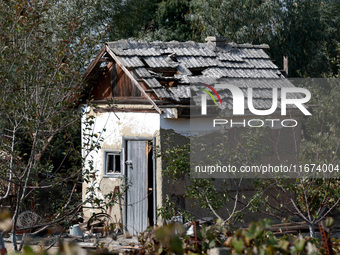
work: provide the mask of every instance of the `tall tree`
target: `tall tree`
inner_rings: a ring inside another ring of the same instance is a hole
[[[107,32],[106,40],[115,40],[133,38],[139,38],[145,35],[145,32],[152,29],[152,25],[158,0],[150,0],[152,1],[142,0],[94,0],[91,9],[91,13],[86,21],[88,26],[97,30],[106,30]]]
[[[194,0],[190,2],[191,7],[190,18],[193,30],[196,36],[202,40],[209,35],[225,36],[229,41],[240,43],[252,43],[254,44],[265,43],[269,44],[271,48],[271,54],[278,66],[282,67],[282,56],[289,56],[289,62],[290,76],[295,77],[300,76],[308,76],[319,77],[328,73],[336,74],[338,69],[335,63],[337,57],[336,48],[339,41],[339,20],[340,16],[338,11],[340,6],[338,1],[318,1],[296,0],[275,1],[255,0],[245,0],[241,1],[231,0],[212,0],[206,1],[198,0]]]
[[[281,22],[279,29],[269,42],[272,49],[273,57],[281,64],[282,55],[289,56],[289,63],[290,73],[292,77],[302,76],[306,77],[319,77],[330,73],[332,75],[337,74],[336,67],[333,62],[336,57],[336,46],[339,41],[339,20],[340,16],[338,13],[340,6],[338,2],[329,1],[325,2],[321,1],[290,0],[281,2],[283,5],[278,14],[278,18]]]
[[[153,21],[153,29],[150,29],[146,35],[149,39],[156,40],[169,41],[173,40],[184,41],[198,39],[191,27],[190,12],[190,1],[186,0],[170,0],[166,1],[162,1],[158,3],[157,7]]]
[[[77,4],[79,1],[48,1],[32,0],[28,1],[10,0],[0,2],[0,120],[0,180],[1,184],[0,195],[0,203],[1,207],[9,205],[13,213],[12,224],[13,238],[18,226],[19,215],[27,210],[34,211],[42,209],[35,197],[45,193],[54,199],[48,201],[50,222],[57,222],[67,217],[72,218],[81,208],[80,194],[76,190],[83,178],[82,173],[83,160],[81,156],[80,139],[80,115],[78,111],[78,107],[83,90],[82,74],[84,66],[92,54],[93,46],[93,35],[83,36],[81,26],[82,13],[77,9],[70,9],[71,4]],[[17,249],[15,239],[13,248]],[[12,203],[7,201],[12,197]]]
[[[225,36],[228,40],[240,43],[252,43],[256,44],[268,41],[270,37],[280,24],[276,17],[276,12],[280,9],[281,1],[247,0],[238,1],[236,0],[211,0],[207,1],[199,0],[193,0],[191,3],[191,19],[193,24],[193,28],[202,41],[208,35]]]

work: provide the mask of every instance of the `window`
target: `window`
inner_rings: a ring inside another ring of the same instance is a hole
[[[121,167],[121,156],[119,152],[106,151],[104,157],[105,162],[104,163],[104,176],[111,176],[120,175],[122,174]]]

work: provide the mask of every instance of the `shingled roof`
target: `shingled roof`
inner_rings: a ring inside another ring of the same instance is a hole
[[[192,41],[184,42],[173,41],[169,42],[156,41],[154,42],[119,40],[120,41],[110,42],[106,44],[111,51],[130,72],[135,76],[138,81],[144,81],[147,86],[149,91],[153,91],[160,100],[166,100],[179,104],[188,102],[191,96],[190,85],[201,83],[205,83],[211,85],[223,83],[231,83],[239,87],[244,90],[249,87],[253,87],[255,96],[254,107],[261,108],[267,108],[271,106],[272,102],[272,87],[288,87],[293,86],[281,73],[278,68],[270,59],[265,50],[269,48],[268,45],[259,45],[228,43],[215,37],[209,37],[207,43],[197,43]],[[226,91],[222,100],[229,101],[232,95]],[[164,85],[164,81],[169,81],[168,85]]]

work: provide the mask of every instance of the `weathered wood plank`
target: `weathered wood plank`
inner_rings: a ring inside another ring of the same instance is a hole
[[[145,154],[146,156],[146,141],[127,140],[127,161],[129,162],[127,170],[127,174],[128,182],[130,185],[127,192],[127,217],[126,222],[127,228],[130,234],[134,235],[139,233],[143,231],[147,228],[147,164]]]
[[[118,57],[112,52],[108,46],[105,46],[108,53],[127,75],[131,80],[132,83],[139,89],[142,94],[154,107],[157,111],[157,112],[161,114],[162,112],[162,111],[150,97],[144,90],[137,80],[134,77],[130,71],[123,65]]]

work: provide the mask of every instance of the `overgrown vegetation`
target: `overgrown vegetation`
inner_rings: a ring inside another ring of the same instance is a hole
[[[11,0],[0,2],[0,79],[1,83],[0,90],[0,197],[1,209],[8,208],[12,213],[12,228],[14,250],[18,249],[14,235],[19,229],[24,232],[33,227],[38,231],[54,224],[62,223],[66,226],[77,218],[84,202],[95,199],[91,195],[87,201],[81,201],[81,186],[83,181],[87,181],[89,175],[93,175],[94,169],[91,169],[91,162],[87,161],[89,152],[98,149],[100,135],[83,130],[84,148],[80,142],[80,122],[83,111],[78,109],[84,88],[82,74],[87,61],[92,54],[99,35],[84,35],[81,25],[83,10],[75,9],[77,3],[68,1],[42,1],[38,0],[26,1]],[[90,119],[83,119],[90,131],[93,124]],[[27,223],[18,224],[20,220]],[[101,200],[100,207],[105,204]]]
[[[333,78],[328,79],[308,79],[304,80],[305,84],[311,91],[314,96],[311,101],[312,109],[312,117],[306,117],[303,121],[302,137],[299,152],[297,156],[299,164],[305,167],[310,173],[302,178],[292,179],[275,179],[261,180],[257,182],[256,187],[257,192],[261,192],[268,187],[272,186],[272,191],[264,196],[259,197],[256,201],[264,214],[278,218],[285,221],[293,219],[307,222],[310,226],[310,235],[315,237],[315,226],[323,219],[339,209],[340,197],[339,189],[338,170],[340,158],[339,116],[340,106],[339,101],[340,91],[339,82]],[[330,168],[329,171],[324,171],[325,167]]]
[[[180,182],[183,187],[181,194],[173,194],[183,196],[185,203],[188,208],[184,208],[174,203],[174,199],[167,196],[163,207],[159,209],[160,215],[164,220],[170,220],[173,215],[182,215],[187,220],[197,216],[193,207],[204,208],[212,213],[216,217],[227,222],[241,219],[242,214],[247,212],[252,206],[253,197],[247,197],[241,192],[245,185],[249,186],[252,180],[245,180],[241,178],[218,179],[212,178],[200,178],[189,171],[193,160],[190,156],[190,152],[200,156],[197,160],[211,163],[222,162],[226,165],[235,165],[237,166],[241,164],[250,165],[259,163],[263,154],[267,153],[268,149],[266,145],[258,146],[263,143],[264,130],[259,129],[253,130],[249,129],[245,129],[241,132],[235,132],[231,130],[216,134],[199,137],[191,137],[190,141],[183,145],[173,144],[171,141],[171,135],[165,139],[162,149],[161,154],[164,165],[163,174],[171,185],[176,185]],[[206,149],[210,153],[205,153]],[[173,189],[174,192],[179,189]]]
[[[141,244],[141,254],[208,254],[209,249],[220,247],[228,248],[234,254],[306,254],[310,255],[315,254],[323,254],[324,251],[320,242],[316,239],[307,238],[300,236],[289,235],[278,238],[269,230],[271,225],[269,220],[259,220],[261,221],[251,223],[249,228],[236,230],[235,232],[225,226],[224,222],[220,221],[210,226],[205,226],[200,229],[197,234],[197,240],[192,236],[186,234],[186,229],[182,225],[171,224],[154,230],[149,230],[141,234],[139,240]]]

